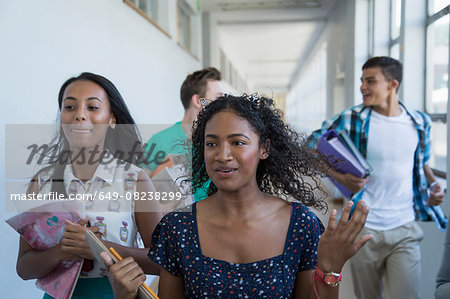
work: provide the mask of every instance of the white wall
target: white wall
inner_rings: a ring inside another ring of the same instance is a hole
[[[75,76],[84,71],[88,71],[104,75],[116,85],[124,97],[137,123],[172,123],[182,118],[183,110],[179,97],[179,88],[187,74],[202,67],[201,62],[195,59],[176,44],[176,13],[174,9],[169,12],[169,32],[172,38],[167,37],[128,6],[120,0],[0,0],[0,123],[0,193],[2,204],[0,208],[0,218],[4,220],[13,214],[5,212],[5,136],[4,125],[9,124],[55,123],[57,108],[57,94],[62,83],[71,76]],[[42,296],[42,292],[36,290],[33,282],[24,282],[16,275],[15,266],[18,247],[18,235],[3,222],[0,226],[0,231],[3,241],[0,246],[0,298],[36,298]],[[169,8],[175,8],[176,0],[168,0]]]

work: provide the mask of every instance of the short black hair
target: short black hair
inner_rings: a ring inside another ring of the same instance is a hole
[[[180,97],[185,110],[190,107],[191,99],[194,94],[198,94],[200,97],[204,97],[206,93],[207,84],[208,80],[221,81],[221,75],[220,71],[213,67],[207,67],[201,70],[200,70],[188,75],[184,81],[181,87],[180,92]]]
[[[401,62],[393,58],[385,56],[379,56],[377,57],[373,57],[366,61],[364,65],[362,66],[362,70],[375,67],[380,67],[383,74],[386,80],[390,80],[394,79],[398,81],[400,86],[402,79],[403,67]]]

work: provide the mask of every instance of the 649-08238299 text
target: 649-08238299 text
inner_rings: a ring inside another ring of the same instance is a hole
[[[182,199],[182,195],[181,192],[127,192],[123,194],[116,192],[106,192],[96,191],[92,193],[78,194],[68,194],[67,197],[62,193],[54,192],[53,191],[43,194],[34,192],[26,194],[24,193],[16,193],[10,194],[10,201],[43,200],[76,200],[80,201],[87,200],[114,200],[126,198],[124,199],[129,200],[144,200],[167,201],[171,201],[175,200],[178,201]]]

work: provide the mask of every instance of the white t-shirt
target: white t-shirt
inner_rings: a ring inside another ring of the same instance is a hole
[[[366,223],[366,227],[377,230],[387,230],[395,228],[414,220],[413,199],[413,178],[414,156],[418,143],[418,133],[414,123],[405,110],[401,107],[402,111],[401,115],[393,117],[388,117],[380,114],[373,110],[371,115],[368,139],[367,156],[367,161],[372,166],[373,171],[369,178],[366,188],[362,198],[366,201],[370,208]]]

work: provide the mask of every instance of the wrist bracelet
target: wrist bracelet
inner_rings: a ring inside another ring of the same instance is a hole
[[[334,287],[338,286],[341,281],[342,277],[342,270],[340,273],[336,273],[332,271],[328,273],[325,273],[322,271],[316,266],[315,270],[313,271],[314,275],[315,278],[325,286],[328,287]]]
[[[317,291],[316,284],[315,280],[317,280],[315,276],[316,276],[316,270],[314,270],[312,274],[312,279],[313,289],[315,293],[317,299],[320,299],[320,296],[319,296]]]

